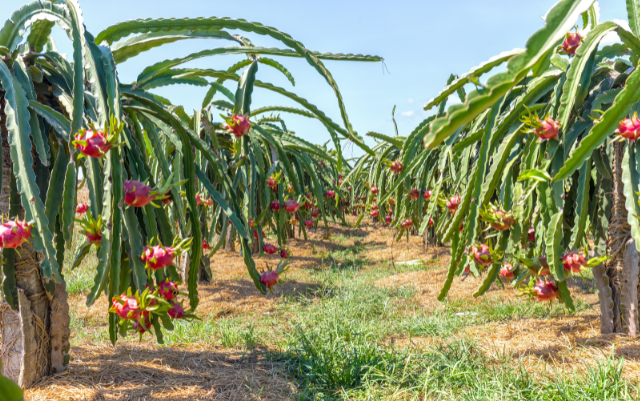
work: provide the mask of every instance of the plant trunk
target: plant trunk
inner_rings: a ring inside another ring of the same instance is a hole
[[[612,206],[607,243],[607,253],[612,257],[605,264],[594,268],[594,276],[599,293],[601,308],[601,330],[602,334],[615,333],[621,333],[633,336],[637,335],[638,319],[638,281],[640,257],[637,251],[635,241],[632,239],[627,210],[625,205],[626,201],[623,190],[622,173],[622,165],[625,143],[617,142],[613,144],[612,166],[613,180]]]
[[[41,255],[33,250],[31,244],[25,243],[15,254],[14,262],[17,291],[18,308],[14,311],[4,299],[0,305],[0,332],[1,336],[0,357],[3,366],[2,373],[22,387],[28,387],[43,376],[61,372],[67,369],[69,358],[69,310],[66,291],[64,283],[56,285],[55,293],[52,299],[48,299],[41,280],[39,263]],[[4,216],[15,217],[10,215],[10,211],[18,211],[22,219],[25,213],[20,206],[19,196],[11,198],[11,187],[12,165],[6,127],[6,117],[4,113],[4,96],[0,100],[0,125],[2,133],[2,187],[0,193],[0,212]]]

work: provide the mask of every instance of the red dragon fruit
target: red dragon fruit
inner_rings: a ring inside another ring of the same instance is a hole
[[[582,267],[586,266],[587,264],[585,256],[576,252],[569,252],[564,255],[562,259],[563,263],[563,267],[566,271],[570,271],[574,273],[580,273]]]
[[[477,246],[475,245],[470,247],[470,252],[474,260],[479,264],[485,266],[490,264],[493,262],[491,256],[490,250],[488,244],[481,244]]]
[[[377,187],[371,187],[371,193],[375,195],[376,194],[380,191],[379,190]]]
[[[391,215],[387,215],[385,218],[385,222],[386,224],[390,224],[392,221],[392,217]]]
[[[550,265],[548,264],[548,260],[546,256],[540,256],[537,258],[540,265],[540,269],[538,271],[538,275],[543,276],[551,275],[550,274]]]
[[[143,315],[144,317],[144,323],[140,323],[140,320],[135,320],[132,325],[132,328],[136,333],[143,334],[149,330],[150,330],[152,325],[149,318],[149,312],[145,311]]]
[[[275,254],[278,250],[279,249],[275,246],[267,243],[263,245],[263,251],[268,254],[271,255]]]
[[[92,130],[86,130],[82,129],[75,135],[75,139],[72,143],[81,154],[88,157],[101,158],[115,145],[115,139],[112,141],[108,141],[105,137],[105,133],[103,132]]]
[[[195,195],[195,199],[198,206],[201,206],[203,203],[202,197],[199,193]]]
[[[270,176],[267,180],[267,185],[272,188],[277,186],[277,181],[276,177],[272,176]]]
[[[76,214],[84,214],[89,209],[89,205],[88,205],[84,203],[79,203],[76,208]]]
[[[140,258],[142,262],[145,262],[145,268],[154,270],[155,271],[170,266],[174,263],[174,259],[176,254],[174,249],[171,247],[165,247],[161,245],[155,245],[157,246],[146,247],[145,245],[143,253]]]
[[[211,249],[210,246],[206,240],[205,238],[202,243],[202,248],[203,250],[207,250]]]
[[[287,259],[289,256],[289,252],[285,249],[284,248],[280,250],[280,257],[283,259]]]
[[[458,195],[457,195],[450,197],[446,202],[446,206],[452,214],[455,214],[458,208],[461,203],[461,197]]]
[[[0,225],[0,247],[5,248],[16,248],[22,245],[32,234],[32,224],[27,223],[16,218],[16,221],[10,220]]]
[[[334,198],[335,196],[335,191],[331,190],[329,190],[325,192],[325,196],[329,198]]]
[[[500,273],[499,273],[501,277],[503,277],[508,280],[513,280],[515,277],[514,270],[515,270],[513,265],[509,263],[506,263],[501,266]]]
[[[312,217],[317,218],[320,214],[320,210],[316,208],[312,210],[311,215]]]
[[[480,211],[481,218],[490,224],[493,229],[500,231],[504,231],[510,229],[515,222],[512,212],[503,210],[503,208],[496,205],[490,204],[484,209]]]
[[[314,221],[310,219],[307,220],[306,219],[304,223],[306,227],[312,227],[314,223]]]
[[[97,220],[93,219],[91,212],[87,209],[84,220],[73,219],[80,224],[81,228],[85,235],[89,243],[95,245],[99,247],[102,236],[101,223],[102,225],[102,217],[99,215]]]
[[[164,280],[158,286],[158,291],[163,298],[167,300],[171,300],[175,298],[178,291],[178,285],[174,282],[168,279]]]
[[[410,190],[408,196],[413,200],[415,200],[419,198],[420,193],[421,192],[417,189],[414,188]]]
[[[529,228],[527,231],[527,236],[529,241],[535,241],[535,228]]]
[[[389,205],[393,206],[394,204],[395,206],[395,199],[392,197],[391,196],[388,200]]]
[[[163,195],[163,196],[161,200],[162,204],[167,205],[168,205],[172,202],[173,198],[173,196],[170,190]]]
[[[401,227],[403,230],[407,230],[411,228],[413,225],[413,220],[411,219],[406,219],[401,222]]]
[[[430,227],[434,226],[434,222],[433,218],[429,218],[428,225]]]
[[[276,285],[278,283],[279,277],[277,272],[272,270],[267,270],[260,275],[260,280],[266,287],[270,289]]]
[[[390,166],[390,168],[396,175],[400,173],[403,170],[404,166],[401,162],[395,161],[393,161]]]
[[[378,217],[379,213],[379,212],[380,211],[375,209],[370,212],[370,216],[376,218],[374,217]]]
[[[248,225],[249,223],[249,227],[254,227],[256,224],[254,218],[249,218]]]
[[[577,49],[581,43],[583,38],[578,32],[573,33],[567,33],[566,37],[562,45],[562,49],[565,53],[570,55],[574,55]]]
[[[273,211],[279,211],[280,209],[280,205],[279,201],[275,200],[276,201],[271,202],[270,207]]]
[[[149,204],[156,199],[156,195],[154,190],[148,186],[139,181],[133,180],[128,180],[124,182],[125,196],[124,200],[127,205],[132,206],[141,207],[145,206]]]
[[[426,190],[424,193],[424,195],[425,201],[430,199],[432,195],[432,191],[430,190]]]
[[[551,301],[557,297],[558,297],[559,293],[557,286],[551,282],[546,280],[537,282],[533,289],[536,294],[537,299],[540,301]]]
[[[536,113],[532,116],[530,113],[528,117],[523,117],[521,120],[528,128],[525,132],[534,134],[540,138],[541,142],[551,139],[556,138],[562,125],[557,121],[553,120],[548,114],[542,120]]]
[[[182,319],[185,314],[184,308],[183,307],[180,303],[173,301],[169,301],[172,306],[167,312],[169,316],[173,319]]]
[[[626,118],[619,123],[618,127],[615,132],[617,134],[631,141],[635,141],[636,139],[640,138],[640,122],[637,112],[635,112],[631,119]]]
[[[122,294],[122,295],[114,297],[112,301],[113,307],[109,310],[117,314],[123,319],[139,319],[142,315],[142,311],[140,308],[139,301],[135,298],[137,297],[127,296],[127,294]]]
[[[293,199],[288,199],[290,200],[285,201],[284,205],[284,209],[288,212],[290,213],[294,213],[299,209],[299,205],[298,202]]]
[[[238,114],[230,117],[223,116],[227,123],[226,129],[238,138],[242,137],[249,132],[251,127],[251,123],[248,117],[243,116],[242,114]]]

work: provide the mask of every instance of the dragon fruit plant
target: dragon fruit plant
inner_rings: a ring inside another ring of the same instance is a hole
[[[188,238],[181,241],[178,237],[176,237],[171,247],[166,247],[161,244],[155,245],[150,244],[144,247],[142,255],[140,256],[140,260],[145,264],[145,268],[154,271],[166,268],[174,264],[175,257],[189,250],[193,238]]]
[[[260,275],[260,282],[264,284],[272,294],[273,292],[273,287],[280,284],[280,280],[282,275],[288,268],[288,259],[284,258],[278,263],[277,269],[273,270],[267,266],[267,270],[263,271]]]
[[[84,219],[80,220],[75,218],[74,221],[80,224],[81,230],[84,234],[89,244],[95,245],[98,249],[100,247],[100,243],[102,238],[102,217],[100,214],[97,219],[94,219],[92,215],[90,210],[87,210]]]
[[[509,230],[515,223],[512,212],[506,211],[502,208],[494,204],[490,204],[485,207],[487,208],[480,210],[480,215],[483,220],[489,224],[492,228],[496,230],[501,231]]]
[[[227,131],[232,133],[238,139],[249,133],[252,125],[248,117],[244,116],[240,114],[229,116],[220,115],[226,122],[226,127]]]
[[[105,130],[101,131],[95,127],[94,123],[89,123],[90,129],[81,128],[75,135],[72,143],[82,156],[100,159],[105,157],[106,153],[115,146],[118,146],[117,142],[120,134],[123,130],[125,126],[125,122],[119,122],[112,116]]]
[[[529,115],[528,117],[524,117],[520,120],[529,128],[526,132],[535,134],[539,138],[541,142],[556,138],[561,128],[560,122],[554,120],[548,115],[541,120],[536,112],[534,115]]]

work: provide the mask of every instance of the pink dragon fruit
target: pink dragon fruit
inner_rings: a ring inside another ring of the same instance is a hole
[[[458,195],[457,195],[450,197],[446,202],[446,206],[452,214],[455,214],[458,208],[461,203],[461,197]]]
[[[116,140],[108,141],[105,137],[105,133],[103,132],[92,130],[86,130],[82,129],[75,135],[75,139],[72,143],[81,154],[88,157],[101,158],[114,146]]]
[[[474,245],[470,247],[470,252],[474,260],[479,264],[485,266],[490,264],[493,262],[491,256],[490,250],[487,244],[481,244],[478,246]]]
[[[202,244],[202,248],[203,250],[207,250],[211,249],[210,246],[206,240],[207,239],[203,240]]]
[[[329,198],[334,198],[335,196],[335,191],[331,190],[329,190],[325,192],[325,196]]]
[[[414,188],[410,190],[408,195],[411,199],[415,200],[419,198],[420,193],[421,192],[417,189]]]
[[[271,202],[270,207],[273,211],[279,211],[280,209],[280,205],[279,201],[275,200],[276,201]]]
[[[227,123],[226,129],[238,138],[242,137],[249,132],[251,127],[251,123],[248,117],[243,116],[242,114],[237,114],[239,115],[234,115],[230,117],[224,117]]]
[[[311,215],[312,217],[317,218],[320,214],[320,210],[316,208],[312,210]]]
[[[375,209],[370,212],[371,217],[378,217],[379,213],[379,210],[375,210]]]
[[[400,173],[403,170],[404,166],[401,162],[395,161],[393,161],[390,166],[390,168],[396,175]]]
[[[174,259],[176,254],[174,248],[170,247],[165,247],[161,245],[155,245],[157,246],[147,247],[145,245],[143,253],[140,258],[142,262],[145,262],[145,266],[147,269],[151,269],[155,271],[170,266],[174,263]]]
[[[298,202],[293,199],[288,199],[290,200],[285,201],[284,206],[285,210],[290,213],[294,213],[299,209],[299,205]]]
[[[424,195],[425,201],[430,199],[432,195],[432,191],[430,190],[426,190],[424,193]]]
[[[387,215],[386,217],[385,215],[385,222],[386,224],[390,224],[392,221],[392,217],[391,215]]]
[[[275,254],[278,250],[276,246],[267,243],[263,245],[263,251],[268,254],[271,255]]]
[[[306,227],[312,227],[314,223],[314,221],[310,219],[307,220],[306,219],[304,223]]]
[[[635,112],[631,119],[626,118],[619,123],[618,127],[615,132],[624,138],[628,139],[630,141],[634,141],[640,138],[640,122],[637,112]]]
[[[504,263],[506,264],[502,265],[499,273],[501,277],[503,277],[508,280],[513,280],[515,277],[514,270],[515,270],[513,265],[509,263]]]
[[[429,218],[428,225],[430,227],[434,226],[434,222],[433,218]]]
[[[411,228],[413,225],[413,220],[411,219],[406,219],[400,223],[402,224],[400,225],[403,230],[407,230]]]
[[[289,252],[285,249],[281,249],[280,252],[280,257],[283,259],[287,259],[289,256]]]
[[[563,267],[566,271],[570,271],[574,273],[580,273],[582,267],[586,266],[587,264],[585,256],[576,252],[569,252],[564,255],[562,259],[563,263]]]
[[[267,180],[267,185],[272,188],[277,186],[278,183],[276,178],[274,176],[270,176]]]
[[[171,300],[175,298],[175,297],[178,292],[178,285],[174,282],[168,279],[161,282],[158,287],[158,291],[163,298],[167,300]]]
[[[142,316],[142,312],[143,312],[140,308],[138,301],[135,297],[130,297],[126,294],[122,294],[122,295],[114,297],[112,301],[113,306],[110,311],[114,312],[124,319],[138,319]]]
[[[371,187],[371,193],[375,195],[376,194],[380,191],[379,190],[377,187]]]
[[[143,334],[149,330],[150,330],[152,325],[149,318],[149,312],[145,311],[143,314],[144,318],[144,324],[140,323],[140,320],[135,320],[132,325],[132,329],[136,332],[140,334]]]
[[[551,301],[557,297],[558,297],[559,293],[557,286],[551,282],[550,282],[545,279],[544,281],[537,282],[533,289],[536,294],[536,298],[540,301]]]
[[[88,205],[84,203],[79,203],[76,208],[76,214],[84,214],[89,209],[89,205]]]
[[[16,220],[9,220],[1,225],[0,226],[0,247],[5,248],[16,248],[22,245],[32,234],[32,224],[27,223],[16,218]]]
[[[131,206],[142,207],[147,205],[151,203],[156,198],[157,194],[154,194],[155,190],[154,192],[149,186],[145,185],[139,181],[133,180],[128,180],[124,182],[125,196],[124,200],[127,205]]]
[[[529,228],[527,231],[527,237],[529,241],[535,241],[535,228]]]
[[[172,202],[173,198],[173,196],[170,190],[164,194],[162,200],[161,198],[161,202],[165,205],[169,205]]]
[[[182,319],[185,314],[185,312],[183,306],[179,303],[175,301],[169,301],[172,306],[167,312],[169,316],[173,319]]]
[[[567,33],[566,37],[562,45],[562,49],[565,53],[570,55],[574,55],[577,49],[581,43],[583,38],[579,33],[575,32],[576,33]]]
[[[391,196],[388,200],[389,205],[393,206],[394,204],[395,206],[395,199],[392,197]]]
[[[268,270],[264,272],[263,272],[260,277],[260,281],[268,288],[270,289],[276,285],[278,283],[279,277],[277,272],[272,270]]]
[[[549,117],[545,118],[547,119],[542,120],[538,120],[539,126],[535,127],[533,133],[537,136],[543,141],[545,141],[549,139],[556,138],[559,132],[560,126],[560,122],[556,121]]]

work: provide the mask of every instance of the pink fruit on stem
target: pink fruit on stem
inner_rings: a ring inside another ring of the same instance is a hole
[[[149,312],[145,311],[143,315],[144,317],[144,323],[141,323],[140,320],[135,320],[132,325],[132,329],[136,332],[140,334],[143,334],[149,330],[150,330],[152,325],[149,318]]]
[[[458,208],[461,203],[461,197],[458,195],[457,195],[450,197],[446,202],[446,206],[452,214],[454,214]]]
[[[470,267],[471,266],[467,265],[464,270],[464,273],[469,273],[470,271]]]
[[[284,206],[285,210],[290,213],[294,213],[299,209],[299,205],[298,202],[292,199],[288,199],[290,200],[285,201]]]
[[[385,222],[386,224],[390,224],[392,221],[392,217],[391,215],[387,215],[385,218]]]
[[[163,298],[167,300],[171,300],[175,298],[178,291],[178,285],[174,282],[169,279],[165,279],[167,280],[161,282],[158,286],[158,291]]]
[[[276,201],[271,202],[270,207],[273,211],[279,211],[280,209],[280,205],[279,201],[275,200]]]
[[[575,273],[580,273],[582,267],[586,266],[587,264],[585,256],[576,252],[569,252],[565,253],[562,259],[563,263],[563,268],[568,271]]]
[[[152,188],[146,185],[139,181],[133,180],[128,180],[124,182],[125,198],[124,200],[126,204],[130,206],[143,207],[151,203],[156,198],[156,194],[154,194]]]
[[[499,273],[501,277],[503,277],[508,280],[513,280],[515,277],[514,271],[514,267],[513,265],[509,263],[504,263],[506,264],[502,265]]]
[[[202,196],[200,194],[196,194],[195,197],[196,202],[198,206],[199,206],[203,204]]]
[[[614,132],[627,139],[630,141],[634,141],[640,138],[640,122],[637,112],[635,112],[631,119],[626,118],[619,123],[618,128]]]
[[[538,271],[538,275],[543,276],[551,275],[550,274],[550,266],[548,263],[547,257],[545,256],[541,256],[537,258],[540,265],[540,269]]]
[[[395,199],[392,197],[391,196],[388,200],[389,205],[393,206],[394,204],[395,206]]]
[[[562,49],[565,53],[570,55],[574,55],[577,49],[581,43],[583,38],[579,33],[575,32],[576,33],[567,33],[566,37],[562,45]]]
[[[210,248],[210,246],[206,240],[207,239],[203,240],[202,245],[202,249],[205,250],[209,250]]]
[[[79,214],[84,214],[89,209],[89,205],[88,205],[84,203],[79,203],[76,208],[76,213]]]
[[[314,221],[310,219],[307,220],[306,219],[304,223],[306,227],[312,227],[314,223]]]
[[[404,166],[401,162],[395,161],[393,161],[390,166],[390,168],[396,175],[400,173],[403,170]]]
[[[329,198],[334,198],[335,196],[335,191],[331,190],[329,190],[325,192],[325,196]]]
[[[277,185],[277,181],[275,177],[274,176],[270,176],[267,180],[267,185],[270,187],[276,187]]]
[[[403,230],[407,230],[411,228],[413,225],[413,220],[411,219],[406,219],[402,221],[400,226]]]
[[[263,251],[268,254],[270,255],[275,254],[278,250],[279,249],[275,246],[267,243],[263,245]]]
[[[371,193],[375,195],[376,194],[380,191],[379,190],[377,187],[371,187]]]
[[[260,275],[260,280],[266,287],[270,289],[276,285],[278,283],[279,277],[277,272],[272,270],[267,270]]]
[[[85,231],[85,235],[89,243],[95,245],[100,245],[101,240],[102,236],[101,232],[94,233],[88,232],[90,231]]]
[[[470,251],[473,258],[479,265],[485,266],[491,264],[492,262],[490,250],[487,244],[481,244],[479,245],[475,245],[471,246]]]
[[[378,217],[379,213],[379,210],[372,210],[370,213],[371,217]]]
[[[429,218],[428,225],[430,227],[431,227],[434,225],[434,221],[433,218]]]
[[[92,130],[86,130],[82,129],[74,137],[75,140],[72,143],[77,150],[84,156],[96,158],[102,158],[114,145],[115,141],[111,142],[107,141],[104,132]]]
[[[184,316],[185,312],[181,304],[175,301],[169,301],[172,306],[167,312],[169,316],[173,319],[180,319]]]
[[[540,138],[543,141],[557,137],[560,127],[560,123],[548,117],[544,120],[539,120],[540,126],[534,129],[534,134]]]
[[[172,202],[173,198],[173,196],[170,190],[164,194],[162,200],[161,198],[161,202],[165,205],[169,205]]]
[[[16,248],[22,245],[31,235],[32,225],[20,220],[16,218],[16,220],[9,220],[1,225],[0,226],[0,247],[5,248]]]
[[[237,114],[230,117],[223,117],[227,123],[226,129],[239,139],[249,132],[251,127],[251,123],[248,117],[246,117],[241,114]]]
[[[419,190],[414,188],[415,189],[411,189],[408,195],[410,198],[414,200],[419,198],[420,192]]]
[[[165,268],[173,264],[176,253],[175,249],[171,247],[165,247],[161,245],[155,245],[157,246],[144,247],[143,253],[140,257],[141,261],[145,263],[145,268],[154,270],[154,271]]]
[[[280,257],[283,259],[287,259],[289,256],[289,254],[287,250],[285,249],[281,249],[280,252]]]
[[[320,214],[320,210],[316,208],[312,210],[311,215],[312,217],[317,218]]]
[[[248,225],[249,223],[249,227],[254,227],[256,224],[254,218],[249,218]]]
[[[535,241],[535,228],[529,228],[527,231],[527,236],[529,241]]]
[[[424,192],[424,196],[425,200],[429,200],[430,199],[432,195],[432,191],[431,190],[427,190]]]
[[[135,297],[130,297],[125,294],[113,297],[112,303],[113,307],[111,311],[117,314],[124,319],[139,319],[142,314],[138,301]]]
[[[533,289],[536,294],[536,298],[540,301],[551,301],[557,297],[558,297],[559,293],[557,286],[551,282],[545,280],[537,282]]]

